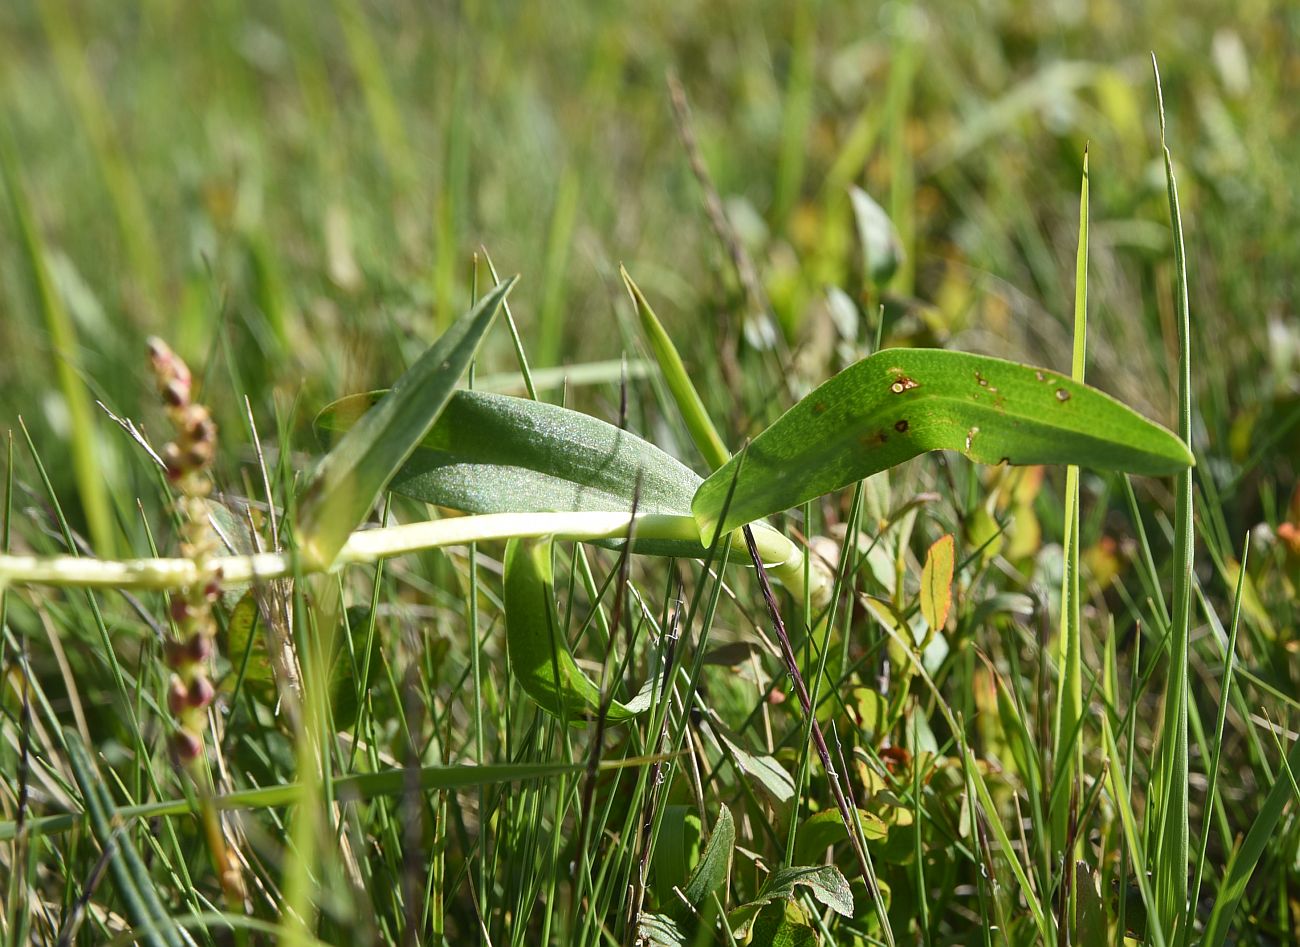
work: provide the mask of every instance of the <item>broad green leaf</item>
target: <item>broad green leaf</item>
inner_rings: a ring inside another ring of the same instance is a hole
[[[933,633],[941,631],[946,624],[952,602],[952,584],[954,568],[954,540],[952,535],[945,535],[935,542],[928,550],[922,572],[920,596],[920,606],[922,614]]]
[[[807,887],[816,900],[842,916],[853,917],[854,901],[849,884],[838,868],[832,865],[809,867],[786,867],[780,869],[770,876],[763,890],[760,900],[790,899],[795,897],[798,886]]]
[[[794,856],[797,861],[807,863],[821,858],[829,847],[848,840],[848,835],[843,818],[838,809],[828,809],[817,813],[805,820],[799,829]],[[857,814],[868,841],[882,841],[888,836],[888,826],[881,818],[859,808]]]
[[[709,416],[676,348],[646,299],[625,269],[620,268],[620,273],[636,308],[645,337],[696,446],[711,469],[716,469],[726,463],[730,455]]]
[[[1081,947],[1106,947],[1114,942],[1110,934],[1110,925],[1105,902],[1099,890],[1099,880],[1095,871],[1086,862],[1078,861],[1075,866],[1077,877],[1078,903],[1077,929],[1075,940]]]
[[[683,889],[686,899],[697,908],[702,909],[706,898],[722,886],[730,869],[735,840],[735,828],[733,818],[728,807],[724,803],[720,808],[719,816],[700,860]]]
[[[637,436],[591,416],[554,405],[502,395],[460,390],[451,396],[440,417],[394,477],[389,489],[422,501],[470,513],[631,511],[635,497],[637,512],[690,515],[691,500],[702,479],[672,457]],[[349,397],[327,407],[316,420],[324,433],[347,431],[350,423],[384,393],[378,392]],[[637,552],[698,557],[706,551],[695,541],[655,540],[636,542]]]
[[[797,901],[785,900],[772,902],[762,907],[754,921],[750,943],[751,947],[815,947],[821,942],[816,931],[810,924],[803,907]]]
[[[513,278],[498,285],[469,312],[462,316],[413,364],[386,395],[354,423],[319,465],[301,500],[298,512],[298,539],[310,562],[325,566],[332,562],[350,534],[364,519],[391,480],[428,433],[454,391],[456,383],[472,361],[502,302],[515,283]]]
[[[351,606],[346,609],[346,620],[339,629],[334,642],[334,654],[329,671],[330,715],[334,730],[339,733],[350,730],[356,722],[361,708],[358,690],[358,676],[373,686],[382,668],[377,645],[366,655],[367,633],[371,619],[370,609],[365,606]],[[368,667],[363,671],[363,665],[368,663]]]
[[[818,387],[751,442],[742,468],[739,455],[711,475],[699,489],[691,506],[707,541],[719,526],[727,531],[840,488],[931,450],[955,450],[980,463],[1069,464],[1159,476],[1185,470],[1194,460],[1180,439],[1107,395],[1053,372],[990,357],[933,349],[887,349],[867,357]],[[718,524],[733,478],[737,484],[725,521]]]
[[[602,704],[601,689],[579,668],[568,647],[556,608],[550,540],[528,541],[515,539],[507,544],[504,562],[504,600],[506,616],[507,651],[512,671],[530,698],[546,711],[580,724],[600,710]],[[648,708],[648,696],[644,692],[629,704],[611,700],[607,717],[612,723],[628,720]]]
[[[690,934],[680,925],[676,919],[668,915],[648,912],[641,915],[637,931],[639,940],[654,947],[686,947],[693,942]]]

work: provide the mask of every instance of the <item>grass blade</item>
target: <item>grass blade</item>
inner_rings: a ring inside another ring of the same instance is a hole
[[[1166,681],[1162,738],[1154,775],[1155,850],[1152,863],[1157,924],[1172,935],[1186,923],[1189,857],[1188,748],[1188,678],[1191,578],[1193,551],[1193,488],[1191,470],[1178,473],[1175,494],[1172,613],[1169,672]],[[1164,109],[1158,70],[1153,57],[1170,216],[1173,233],[1176,273],[1176,304],[1179,346],[1178,385],[1178,435],[1190,452],[1191,432],[1190,324],[1185,252],[1177,188],[1170,151],[1165,143]]]
[[[1242,601],[1250,546],[1250,534],[1247,533],[1243,546],[1240,570],[1238,574],[1234,598],[1229,636],[1225,650],[1224,670],[1220,686],[1220,701],[1213,744],[1212,756],[1208,772],[1209,783],[1206,794],[1206,808],[1203,818],[1202,832],[1191,892],[1190,903],[1193,907],[1198,904],[1206,860],[1219,772],[1220,757],[1223,746],[1228,705],[1234,677],[1237,640],[1240,623]],[[1182,943],[1188,943],[1192,926],[1189,920],[1183,931]]]
[[[716,470],[728,461],[730,454],[712,422],[675,346],[642,293],[625,269],[620,268],[620,273],[637,311],[644,334],[693,441],[711,470]]]
[[[1061,675],[1054,729],[1054,754],[1055,780],[1065,791],[1052,793],[1058,804],[1050,814],[1052,830],[1052,852],[1059,857],[1064,851],[1069,830],[1071,789],[1079,778],[1083,768],[1083,745],[1078,726],[1083,714],[1079,563],[1080,549],[1080,501],[1079,466],[1069,465],[1066,479],[1063,549],[1064,565],[1061,595],[1061,609],[1057,647],[1057,660]],[[1085,148],[1080,199],[1080,217],[1076,269],[1072,379],[1083,384],[1086,364],[1087,284],[1088,248],[1088,154]],[[1075,853],[1065,853],[1067,866],[1076,863]]]
[[[133,923],[151,929],[145,941],[152,947],[171,947],[180,941],[157,894],[148,872],[125,832],[121,831],[120,817],[115,810],[102,779],[76,731],[69,729],[64,734],[70,764],[82,794],[91,830],[104,850],[109,852],[110,865],[118,891],[125,902]]]
[[[516,280],[511,279],[499,284],[433,344],[382,398],[354,424],[319,466],[300,503],[298,539],[310,562],[323,566],[331,563],[353,530],[361,523],[392,478],[426,436],[453,393],[454,387],[476,354],[479,345]]]

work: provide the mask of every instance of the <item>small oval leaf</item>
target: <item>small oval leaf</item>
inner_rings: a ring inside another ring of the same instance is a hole
[[[691,506],[706,542],[715,534],[733,478],[737,484],[722,528],[727,531],[838,489],[931,450],[955,450],[982,464],[1069,464],[1155,476],[1175,473],[1194,464],[1191,453],[1177,436],[1103,393],[1054,372],[994,358],[936,349],[887,349],[865,358],[818,387],[751,442],[742,467],[739,454],[702,483]]]

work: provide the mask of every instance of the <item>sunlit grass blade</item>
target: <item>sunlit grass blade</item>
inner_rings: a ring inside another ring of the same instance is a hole
[[[1175,489],[1172,613],[1168,673],[1165,686],[1163,723],[1160,747],[1153,775],[1154,852],[1150,853],[1156,908],[1155,922],[1172,935],[1186,923],[1189,870],[1188,733],[1188,678],[1191,582],[1194,534],[1192,476],[1190,469],[1178,473]],[[1171,154],[1165,143],[1164,107],[1158,72],[1153,56],[1161,135],[1176,271],[1175,301],[1179,344],[1178,383],[1178,436],[1189,452],[1191,443],[1191,376],[1190,323],[1185,250],[1179,201]]]
[[[318,467],[299,505],[298,539],[310,562],[328,565],[379,498],[385,487],[429,432],[452,395],[459,378],[471,362],[498,309],[516,280],[512,279],[499,284],[428,349],[383,398],[354,423]]]
[[[1184,445],[1169,432],[1105,394],[1050,371],[993,358],[935,349],[887,349],[865,358],[815,389],[751,442],[723,529],[728,530],[835,490],[930,450],[955,450],[980,463],[1043,464],[1075,463],[1097,469],[1164,475],[1187,469],[1194,461]],[[735,472],[735,457],[706,480],[691,505],[706,540],[718,526],[721,505]]]
[[[624,268],[620,273],[635,306],[646,339],[693,441],[711,470],[716,470],[728,461],[730,454],[712,422],[675,346],[643,294]]]
[[[1064,851],[1069,830],[1071,790],[1081,776],[1083,763],[1083,742],[1078,726],[1083,714],[1079,563],[1080,553],[1080,501],[1079,466],[1069,465],[1066,476],[1063,551],[1064,563],[1057,648],[1057,659],[1060,675],[1054,730],[1054,782],[1065,790],[1052,795],[1057,804],[1051,814],[1053,856],[1065,855],[1067,867],[1075,863],[1074,853]],[[1079,233],[1076,266],[1072,379],[1080,384],[1084,382],[1086,359],[1088,237],[1088,154],[1085,147],[1080,198]],[[1067,742],[1069,734],[1077,734],[1072,744]]]

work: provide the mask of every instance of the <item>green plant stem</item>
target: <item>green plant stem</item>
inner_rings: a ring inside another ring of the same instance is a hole
[[[635,523],[636,538],[698,541],[699,533],[694,517],[668,514],[631,515],[625,512],[568,512],[560,513],[512,513],[457,517],[354,532],[330,568],[378,560],[433,548],[497,540],[551,536],[562,541],[598,541],[625,538]],[[0,584],[137,589],[167,589],[188,586],[214,571],[225,585],[282,578],[295,573],[294,556],[280,553],[262,553],[249,556],[212,557],[199,564],[187,559],[165,558],[102,560],[62,556],[44,557],[0,555]],[[753,532],[766,569],[797,597],[804,591],[804,554],[797,545],[769,526],[756,526]],[[810,589],[814,602],[823,601],[829,592],[830,576],[813,564]]]

